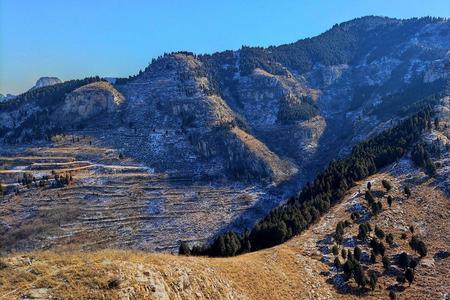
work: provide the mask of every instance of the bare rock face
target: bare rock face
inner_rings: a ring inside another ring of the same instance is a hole
[[[56,77],[42,77],[38,79],[36,83],[31,89],[31,90],[39,88],[56,84],[61,83],[63,82],[58,78]]]
[[[100,81],[89,84],[75,90],[66,96],[64,104],[62,108],[62,119],[70,115],[71,122],[78,122],[90,118],[99,114],[106,114],[115,112],[124,100],[124,98],[121,93],[116,90],[112,85],[107,82]]]
[[[277,183],[287,179],[297,171],[295,166],[282,159],[251,134],[251,128],[245,124],[244,117],[236,113],[217,91],[207,72],[204,63],[196,56],[184,53],[176,53],[164,57],[154,63],[138,77],[124,86],[118,87],[126,97],[126,122],[142,127],[142,131],[150,130],[150,143],[142,146],[139,150],[133,148],[137,145],[130,143],[127,147],[133,153],[148,151],[151,158],[151,164],[156,161],[167,166],[178,160],[178,170],[193,157],[197,156],[202,165],[197,167],[202,172],[214,176],[221,176],[231,174],[238,178],[251,180],[255,179]],[[153,137],[160,132],[164,133],[163,142],[153,143]],[[197,169],[196,164],[189,163],[189,169]]]

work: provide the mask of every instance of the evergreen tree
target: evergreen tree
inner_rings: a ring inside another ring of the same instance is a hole
[[[353,272],[354,279],[359,288],[364,288],[365,286],[368,282],[368,280],[362,267],[359,263],[356,263]]]
[[[341,251],[341,255],[345,260],[347,256],[347,250],[346,249],[342,249]]]
[[[191,255],[191,251],[187,243],[183,241],[181,241],[179,248],[179,255],[184,255],[188,256]]]
[[[399,256],[399,266],[405,269],[409,266],[410,260],[410,259],[407,253],[406,252],[402,252]]]
[[[403,285],[405,282],[405,278],[403,274],[399,275],[396,277],[396,280],[399,285]]]
[[[361,249],[357,246],[355,246],[353,254],[354,258],[358,261],[360,261],[361,256],[362,252]]]
[[[333,245],[332,249],[332,253],[336,256],[337,254],[338,256],[339,250],[337,245]]]
[[[339,269],[342,267],[341,261],[340,261],[339,257],[335,257],[334,262],[334,266]]]
[[[419,254],[421,258],[426,256],[427,254],[427,248],[424,242],[423,241],[419,241],[417,247],[417,251]]]
[[[376,287],[378,277],[377,276],[375,272],[371,272],[373,273],[370,273],[369,279],[369,283],[372,291],[374,291]]]
[[[391,195],[390,194],[387,198],[387,202],[390,208],[392,205],[393,199]]]
[[[348,259],[347,260],[344,264],[343,267],[343,269],[346,281],[348,281],[351,277],[353,274],[354,268],[354,264],[352,260]]]
[[[415,270],[417,266],[418,263],[416,259],[411,259],[409,266],[411,269]]]
[[[375,228],[375,234],[378,238],[383,239],[385,236],[385,234],[383,230],[376,225]]]
[[[404,192],[408,199],[411,195],[411,191],[409,187],[410,186],[405,186],[404,188]]]
[[[392,234],[390,233],[388,234],[387,234],[385,239],[388,244],[388,245],[392,247],[392,246],[394,242],[394,238]]]
[[[372,205],[373,204],[375,200],[370,190],[369,190],[365,192],[365,198],[369,205]]]
[[[382,262],[383,266],[386,270],[388,270],[390,266],[390,261],[388,257],[387,256],[383,256],[382,258]]]
[[[409,282],[409,286],[411,286],[412,281],[413,283],[414,277],[414,272],[411,268],[407,268],[406,272],[405,273],[405,277],[408,282]]]
[[[376,255],[372,249],[371,252],[370,259],[373,264],[377,263],[376,262]]]
[[[382,184],[383,186],[386,190],[388,193],[392,188],[392,186],[390,182],[386,180],[382,180]]]
[[[396,296],[395,292],[391,290],[389,293],[389,299],[392,300],[396,300]]]

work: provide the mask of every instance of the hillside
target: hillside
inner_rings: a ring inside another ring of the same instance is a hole
[[[372,184],[372,192],[382,198],[384,209],[378,216],[369,218],[372,227],[378,226],[394,236],[394,245],[387,248],[386,255],[393,261],[389,272],[384,272],[379,256],[375,264],[366,262],[368,268],[380,273],[375,291],[368,291],[364,293],[366,299],[386,299],[391,289],[396,291],[398,299],[444,299],[450,285],[447,272],[450,266],[449,227],[445,225],[449,219],[449,199],[441,187],[448,174],[448,159],[444,157],[436,179],[431,179],[406,159],[357,184],[346,194],[345,198],[309,230],[280,246],[231,258],[182,257],[165,254],[110,250],[91,252],[38,252],[15,254],[2,258],[2,268],[0,272],[0,297],[7,299],[25,298],[32,299],[62,298],[66,299],[99,298],[123,299],[123,297],[156,299],[354,299],[360,299],[360,291],[351,279],[348,286],[341,283],[340,276],[333,264],[334,255],[330,253],[333,243],[330,237],[339,221],[350,220],[350,212],[359,211],[364,220],[366,203],[363,196],[369,180]],[[416,268],[414,283],[409,288],[407,282],[403,288],[397,286],[395,277],[399,270],[394,264],[394,256],[403,251],[417,257],[407,244],[411,236],[409,225],[414,225],[416,235],[425,241],[429,251]],[[351,250],[357,242],[366,253],[364,244],[354,238],[357,234],[358,221],[346,229],[343,247]],[[386,195],[381,182],[384,178],[392,184],[392,188]],[[406,183],[411,186],[411,196],[407,198],[402,191]],[[385,204],[387,195],[391,195],[395,200],[390,208]],[[401,239],[402,234],[408,235],[406,240]]]
[[[207,55],[179,52],[160,56],[136,75],[108,82],[98,77],[67,81],[32,90],[0,104],[0,180],[7,193],[1,198],[0,229],[9,243],[2,243],[2,249],[8,251],[55,249],[96,249],[112,248],[175,252],[182,240],[192,244],[208,242],[229,229],[242,232],[277,206],[298,192],[334,159],[345,157],[355,145],[398,123],[427,104],[434,106],[442,100],[448,91],[450,24],[449,19],[429,18],[403,20],[377,17],[364,17],[337,25],[319,36],[269,48],[249,47]]]

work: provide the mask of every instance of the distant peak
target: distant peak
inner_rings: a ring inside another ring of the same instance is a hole
[[[31,88],[31,90],[39,88],[56,84],[61,83],[63,82],[58,78],[56,77],[40,77],[37,81],[35,85]]]

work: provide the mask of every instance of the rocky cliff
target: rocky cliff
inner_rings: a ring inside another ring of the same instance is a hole
[[[93,117],[100,114],[111,114],[117,111],[120,106],[124,101],[124,97],[110,84],[107,82],[102,81],[96,82],[81,87],[75,90],[66,96],[61,110],[61,114],[60,118],[63,123],[69,122],[75,124]]]

